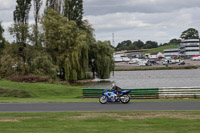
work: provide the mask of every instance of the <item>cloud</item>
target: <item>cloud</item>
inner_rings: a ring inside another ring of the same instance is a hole
[[[189,8],[198,7],[199,4],[200,6],[200,1],[198,0],[190,0],[188,3],[188,0],[92,0],[86,0],[85,2],[84,0],[85,10],[85,15],[100,15],[109,13],[122,12],[133,12],[148,13],[152,13],[171,12],[177,10],[179,10],[185,8]]]
[[[185,8],[168,12],[151,13],[131,12],[124,12],[112,13],[101,15],[93,15],[85,16],[84,18],[89,20],[89,21],[93,26],[96,29],[95,34],[97,35],[97,39],[103,39],[103,38],[107,39],[112,40],[112,33],[113,31],[116,35],[116,42],[118,42],[128,39],[126,40],[131,40],[135,41],[140,39],[145,41],[150,40],[152,40],[157,41],[161,43],[168,42],[170,39],[175,38],[179,38],[179,37],[183,31],[191,27],[195,28],[198,30],[200,26],[200,15],[196,13],[200,11],[200,7],[195,7],[193,8]],[[120,37],[118,36],[117,35],[120,35]]]
[[[112,33],[115,33],[115,43],[117,43],[126,40],[130,40],[134,41],[137,40],[148,41],[146,40],[158,41],[159,43],[168,42],[170,39],[179,37],[183,31],[191,27],[199,30],[200,26],[200,1],[198,0],[142,0],[84,0],[84,19],[88,19],[91,24],[95,30],[95,35],[98,40],[110,40],[112,43]],[[15,10],[16,0],[0,0],[1,3],[0,8],[0,20],[6,30],[12,25],[13,19],[13,11]],[[33,7],[32,7],[29,18],[29,22],[33,22]],[[9,32],[5,33],[7,39],[9,40]],[[44,0],[43,5],[44,7],[45,2]]]
[[[83,19],[88,19],[93,25],[97,31],[103,31],[101,32],[108,30],[114,30],[112,31],[119,30],[126,30],[132,28],[136,28],[152,26],[148,23],[146,23],[141,20],[137,19],[135,14],[127,13],[112,13],[114,14],[109,14],[97,16],[87,16]]]
[[[0,7],[0,11],[4,10],[13,9],[15,6],[16,5],[15,0],[0,0],[0,4],[1,2]]]

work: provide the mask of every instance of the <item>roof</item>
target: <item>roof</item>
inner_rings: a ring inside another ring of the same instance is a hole
[[[186,42],[184,43],[191,42],[199,42],[199,39],[183,39],[182,38],[181,43],[183,43]]]
[[[156,55],[160,52],[154,52],[152,53],[150,54],[152,55]]]
[[[175,49],[164,49],[164,51],[179,51],[181,49],[177,48],[173,48]]]

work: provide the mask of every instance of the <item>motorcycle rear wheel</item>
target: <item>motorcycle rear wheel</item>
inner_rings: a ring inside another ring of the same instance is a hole
[[[121,103],[126,104],[130,102],[130,97],[128,95],[124,95],[120,97],[120,99]]]
[[[102,104],[106,104],[108,102],[108,98],[105,96],[103,96],[99,98],[99,102]]]

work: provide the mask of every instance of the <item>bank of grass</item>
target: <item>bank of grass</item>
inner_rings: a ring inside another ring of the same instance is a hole
[[[27,91],[15,89],[5,88],[0,87],[0,97],[11,97],[26,98],[30,98],[31,96]]]
[[[165,48],[166,49],[170,49],[177,48],[179,47],[176,45],[167,45],[163,46],[160,46],[156,48],[152,49],[151,49],[142,53],[143,55],[149,53],[159,52],[164,53]]]
[[[155,67],[150,66],[148,67],[144,66],[146,67],[139,67],[125,68],[115,68],[115,71],[135,71],[150,70],[175,70],[190,69],[199,69],[200,67],[200,66],[169,66]]]
[[[199,133],[200,129],[200,111],[182,111],[160,112],[155,112],[157,111],[151,112],[150,111],[144,112],[138,112],[70,112],[48,113],[4,113],[0,113],[0,132],[5,133],[25,133],[29,132],[40,133],[86,133],[90,132],[103,133],[101,132],[112,133],[120,132],[127,133],[133,132],[140,133],[164,133],[162,132],[169,133],[167,132],[174,133]]]
[[[70,99],[74,98],[78,98],[82,97],[82,92],[81,87],[77,86],[77,87],[66,85],[68,84],[63,84],[57,83],[59,84],[53,83],[30,83],[14,82],[6,80],[0,80],[0,87],[7,88],[15,89],[24,91],[28,92],[31,96],[31,97],[36,98],[66,98]]]
[[[89,100],[83,100],[82,97],[82,88],[84,87],[78,86],[70,86],[66,84],[62,84],[58,83],[59,84],[53,83],[31,83],[13,82],[5,80],[0,80],[0,88],[3,88],[2,94],[0,96],[0,102],[70,102],[74,101],[77,102],[81,101],[85,101],[87,102]],[[20,96],[16,94],[19,92],[24,92],[30,95],[30,97],[28,98],[20,98]],[[9,95],[9,93],[11,94],[13,95]]]

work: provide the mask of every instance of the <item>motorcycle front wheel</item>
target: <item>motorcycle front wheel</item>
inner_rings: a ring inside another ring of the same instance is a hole
[[[129,103],[130,99],[131,98],[127,95],[124,95],[120,97],[120,99],[121,103],[125,104]]]
[[[106,104],[108,102],[108,98],[105,96],[103,96],[99,98],[99,102],[102,104]]]

